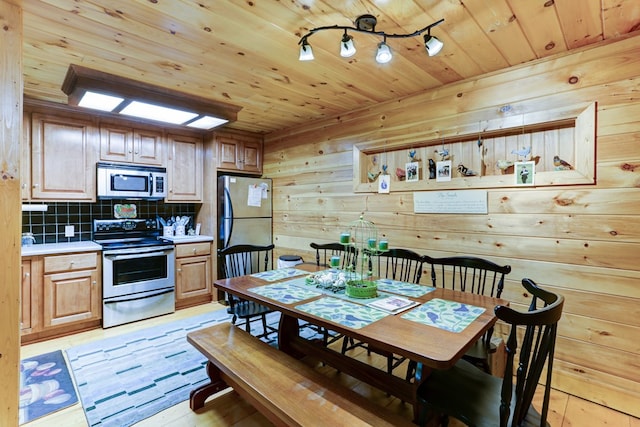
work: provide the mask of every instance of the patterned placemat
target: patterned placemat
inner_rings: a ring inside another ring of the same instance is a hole
[[[401,316],[402,318],[457,333],[463,330],[485,311],[485,308],[460,303],[436,298],[429,301]]]
[[[296,303],[310,298],[322,295],[322,293],[312,288],[306,288],[290,283],[291,281],[261,286],[247,289],[249,291],[286,304]]]
[[[379,279],[376,281],[379,290],[390,292],[410,297],[419,297],[435,290],[434,287],[399,281],[388,279]]]
[[[295,307],[298,309],[309,314],[355,329],[359,329],[367,325],[383,318],[389,314],[381,310],[347,301],[342,299],[330,297],[324,297]]]
[[[252,274],[251,276],[265,280],[270,282],[279,280],[291,277],[300,276],[298,275],[308,274],[308,272],[294,268],[288,267],[290,268],[284,268],[266,271]]]

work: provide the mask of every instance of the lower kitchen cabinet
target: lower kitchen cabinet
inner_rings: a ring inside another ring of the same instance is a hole
[[[212,291],[211,268],[212,263],[210,242],[199,242],[195,243],[189,243],[177,244],[175,249],[176,259],[176,309],[184,308],[195,305],[206,303],[212,301]]]
[[[23,343],[56,337],[100,326],[101,316],[101,257],[99,251],[68,254],[37,256],[22,260],[22,339]]]

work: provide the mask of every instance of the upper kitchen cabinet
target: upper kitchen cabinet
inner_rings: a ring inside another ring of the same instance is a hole
[[[31,199],[38,200],[75,200],[96,201],[95,172],[95,166],[98,149],[98,130],[93,120],[46,113],[33,112],[31,118]]]
[[[215,140],[217,148],[218,170],[235,171],[259,175],[262,174],[262,164],[263,142],[261,136],[238,132],[229,130],[215,132]]]
[[[168,190],[166,202],[202,202],[203,196],[203,141],[202,137],[169,134],[167,139],[168,143],[168,163],[167,168]]]
[[[26,112],[23,114],[23,138],[21,146],[21,162],[20,169],[21,191],[21,200],[29,200],[31,197],[31,125],[31,114]]]
[[[107,161],[122,162],[158,166],[165,166],[164,143],[163,132],[158,130],[148,130],[136,129],[115,125],[102,123],[100,126],[100,161]]]

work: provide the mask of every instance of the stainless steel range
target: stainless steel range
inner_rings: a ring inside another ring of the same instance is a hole
[[[175,308],[175,265],[174,244],[158,240],[159,231],[156,219],[111,219],[107,220],[93,220],[94,241],[102,245],[103,263],[103,327],[105,328],[174,312]]]

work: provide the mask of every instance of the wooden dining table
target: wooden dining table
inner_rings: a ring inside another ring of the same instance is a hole
[[[494,311],[495,305],[509,305],[505,300],[448,289],[425,287],[428,292],[416,297],[406,297],[421,303],[417,306],[396,314],[388,314],[377,320],[360,327],[352,327],[311,313],[302,309],[307,305],[327,301],[334,301],[330,292],[312,296],[301,301],[285,302],[261,294],[260,290],[269,285],[287,282],[291,277],[276,279],[247,275],[238,277],[213,281],[215,287],[245,299],[255,301],[281,313],[277,341],[279,350],[298,358],[310,356],[413,405],[415,414],[417,401],[416,390],[421,382],[427,380],[429,372],[434,369],[444,370],[453,366],[465,353],[497,320]],[[421,368],[411,380],[391,374],[379,368],[324,345],[316,340],[306,339],[300,336],[300,325],[304,321],[368,344],[378,349],[415,361]],[[404,315],[436,301],[455,304],[462,309],[473,308],[476,312],[483,311],[461,330],[455,332],[408,319]],[[288,271],[296,271],[298,280],[309,273],[325,270],[327,268],[303,264]]]

